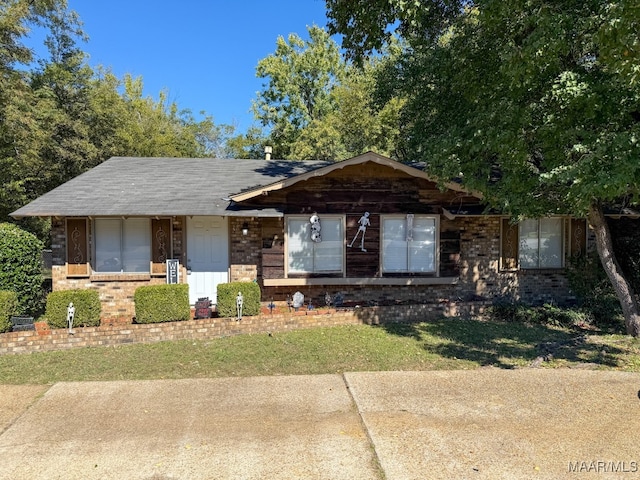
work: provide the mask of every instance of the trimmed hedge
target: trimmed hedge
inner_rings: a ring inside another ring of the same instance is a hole
[[[69,303],[73,303],[75,310],[73,326],[96,326],[100,325],[101,305],[98,292],[95,290],[78,290],[64,290],[51,292],[47,297],[47,301],[45,315],[48,325],[52,328],[67,328],[67,310]]]
[[[249,316],[258,315],[260,312],[261,293],[258,284],[254,282],[231,282],[233,283],[219,284],[217,288],[217,312],[219,317],[237,317],[237,310],[236,299],[239,291],[243,296],[243,316]]]
[[[2,333],[10,331],[12,327],[11,320],[11,316],[17,313],[18,309],[18,301],[17,294],[12,291],[0,291],[0,333]]]
[[[189,289],[188,284],[163,284],[161,285],[153,285],[138,287],[135,292],[134,296],[135,308],[135,323],[156,323],[174,321],[190,320]]]
[[[8,290],[16,292],[18,300],[18,311],[12,313],[21,314],[28,314],[36,316],[42,312],[43,289],[42,263],[41,259],[43,244],[37,237],[13,224],[5,223],[0,223],[0,290]]]

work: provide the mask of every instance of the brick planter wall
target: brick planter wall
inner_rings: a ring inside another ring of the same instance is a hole
[[[385,306],[334,310],[319,310],[266,314],[250,317],[244,317],[240,322],[230,318],[216,318],[152,324],[106,325],[73,329],[75,334],[70,334],[67,329],[52,330],[39,333],[34,331],[11,332],[0,335],[0,354],[15,354],[85,347],[111,346],[138,343],[148,343],[173,340],[203,340],[232,335],[280,332],[297,329],[346,325],[367,324],[371,325],[398,322],[410,323],[445,317],[462,317],[482,315],[489,302],[450,303]]]

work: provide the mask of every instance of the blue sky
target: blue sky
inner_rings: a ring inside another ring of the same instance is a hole
[[[90,38],[88,43],[79,46],[91,56],[88,61],[91,66],[103,65],[110,68],[120,78],[127,73],[144,78],[145,94],[156,98],[162,89],[168,90],[169,99],[197,114],[202,110],[213,116],[216,123],[236,124],[240,131],[245,131],[254,121],[250,112],[251,102],[261,87],[263,81],[255,77],[255,68],[259,60],[274,52],[277,37],[295,33],[306,39],[306,25],[326,26],[325,0],[183,0],[179,2],[166,0],[68,0],[69,8],[77,12],[84,24],[84,29]]]

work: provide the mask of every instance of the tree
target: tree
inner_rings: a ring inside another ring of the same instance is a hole
[[[286,40],[282,37],[278,37],[275,52],[260,61],[256,69],[256,74],[259,78],[268,79],[253,104],[254,115],[263,126],[270,129],[270,139],[273,144],[275,158],[290,158],[292,146],[303,130],[313,122],[322,120],[336,106],[332,93],[334,86],[340,82],[345,73],[346,66],[342,59],[337,45],[323,28],[315,26],[308,27],[309,40],[304,40],[295,34],[290,34]]]
[[[403,102],[398,98],[387,98],[382,102],[375,102],[376,76],[380,73],[383,62],[377,59],[355,66],[349,64],[341,55],[337,45],[324,30],[314,26],[308,28],[310,40],[304,41],[293,33],[286,41],[279,36],[275,53],[260,61],[257,68],[258,76],[269,80],[254,103],[254,114],[264,127],[271,128],[266,143],[274,147],[274,156],[281,158],[339,160],[351,157],[371,150],[397,157],[398,126],[400,107]]]
[[[225,142],[226,154],[227,158],[246,159],[260,159],[265,157],[264,147],[268,145],[271,146],[272,142],[268,140],[263,131],[260,127],[254,125],[247,130],[244,134],[239,134],[231,137]]]
[[[640,311],[632,289],[616,261],[604,212],[605,205],[638,203],[640,171],[640,93],[637,80],[637,37],[632,41],[626,33],[638,18],[630,13],[630,1],[619,8],[597,1],[560,0],[556,2],[506,0],[401,2],[393,0],[380,2],[363,14],[351,3],[327,0],[332,30],[343,33],[354,56],[384,44],[390,24],[397,25],[408,45],[395,70],[398,86],[409,98],[403,112],[410,153],[428,159],[432,171],[444,180],[462,175],[464,184],[483,193],[490,204],[517,216],[536,217],[560,213],[586,215],[594,230],[600,259],[621,303],[628,334],[640,336]]]
[[[41,193],[41,177],[47,177],[52,168],[40,159],[40,151],[51,140],[52,128],[58,120],[53,92],[46,90],[34,91],[29,73],[26,69],[33,59],[31,50],[23,43],[32,25],[46,28],[55,24],[58,32],[74,31],[75,25],[66,24],[74,18],[58,14],[66,9],[66,0],[10,0],[0,4],[0,179],[4,187],[0,192],[0,219],[8,218],[8,213]],[[45,227],[42,221],[32,221],[28,222],[30,229],[41,233]]]
[[[76,42],[86,39],[76,12],[69,11],[66,0],[8,0],[0,4],[0,177],[3,187],[0,191],[0,221],[13,221],[8,213],[114,155],[167,156],[203,157],[225,155],[225,141],[235,132],[232,126],[215,124],[212,117],[203,114],[203,119],[197,120],[188,110],[180,110],[176,104],[167,101],[167,94],[161,91],[157,100],[143,96],[143,79],[126,76],[121,80],[108,71],[100,68],[95,71],[86,64],[86,56]],[[25,43],[33,26],[39,27],[46,35],[45,44],[49,51],[34,65],[32,53]],[[41,219],[26,219],[17,222],[43,239],[48,238],[48,222]]]

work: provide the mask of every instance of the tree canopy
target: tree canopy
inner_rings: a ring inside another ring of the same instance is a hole
[[[85,54],[78,45],[85,40],[79,17],[68,9],[66,0],[8,0],[0,4],[0,177],[3,187],[0,193],[0,221],[13,221],[8,214],[31,200],[112,156],[225,156],[224,140],[233,133],[233,126],[215,124],[211,116],[197,120],[191,112],[180,110],[177,104],[168,102],[166,92],[160,92],[157,100],[143,95],[143,80],[126,75],[121,80],[104,68],[94,69],[87,65]],[[27,45],[31,29],[36,27],[46,32],[45,45],[49,53],[35,63],[32,50]],[[46,240],[47,224],[38,219],[27,219],[19,222]]]
[[[410,156],[428,161],[431,171],[444,180],[460,176],[468,187],[483,192],[489,203],[516,217],[559,214],[586,215],[594,229],[601,259],[621,301],[629,333],[640,335],[640,318],[634,297],[611,252],[611,240],[604,217],[604,209],[638,204],[640,189],[640,92],[638,80],[638,6],[633,0],[612,4],[596,0],[560,0],[555,2],[507,0],[452,1],[406,1],[394,0],[374,2],[364,12],[353,2],[327,0],[331,30],[346,35],[344,44],[356,59],[374,48],[382,48],[394,29],[402,35],[407,46],[389,75],[392,86],[407,98],[402,122]]]
[[[255,118],[267,130],[262,136],[262,143],[272,145],[274,157],[288,159],[308,159],[341,160],[374,149],[380,153],[396,157],[399,153],[396,143],[399,132],[397,126],[401,103],[396,97],[379,104],[375,100],[375,78],[380,70],[381,61],[371,61],[358,68],[347,62],[340,52],[338,46],[325,30],[312,25],[308,30],[308,39],[304,40],[296,34],[277,38],[275,52],[261,60],[256,67],[257,77],[265,79],[262,90],[258,94],[253,106]]]

